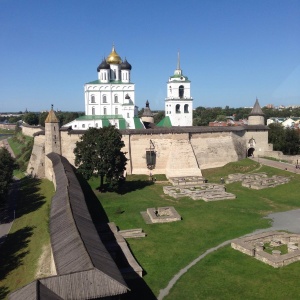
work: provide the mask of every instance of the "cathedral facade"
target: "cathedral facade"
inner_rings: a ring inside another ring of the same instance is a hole
[[[135,84],[131,82],[131,72],[132,66],[126,59],[122,60],[113,46],[111,52],[100,64],[97,69],[98,79],[85,84],[84,88],[85,106],[85,115],[63,126],[73,128],[71,129],[86,130],[91,127],[101,128],[105,126],[112,125],[119,129],[134,129],[143,128],[143,124],[137,116],[138,112],[138,108],[135,104]]]

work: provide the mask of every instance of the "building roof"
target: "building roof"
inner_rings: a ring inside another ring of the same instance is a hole
[[[161,120],[156,126],[161,127],[172,127],[172,124],[170,119],[169,116],[167,116]]]
[[[128,83],[127,81],[127,83],[123,82],[120,80],[110,80],[109,83],[105,82],[105,83],[102,82],[98,79],[90,82],[85,83],[88,84],[128,84],[126,85],[130,84],[134,84],[132,82]]]
[[[259,104],[258,99],[256,99],[256,101],[251,112],[250,112],[249,116],[263,116],[265,115],[262,110]]]
[[[124,63],[123,61],[120,66],[121,70],[131,70],[132,68],[131,63],[130,65],[126,59],[125,57]]]
[[[110,65],[107,63],[105,59],[104,58],[99,66],[98,65],[97,72],[98,72],[102,69],[110,69]]]
[[[47,118],[45,119],[45,123],[59,123],[59,120],[57,118],[53,109],[53,107],[52,107],[48,114]]]
[[[56,186],[56,192],[52,200],[50,215],[50,232],[52,251],[57,273],[57,276],[46,277],[38,280],[11,294],[10,299],[90,299],[105,297],[124,294],[129,290],[117,266],[103,244],[94,225],[88,210],[82,190],[71,165],[65,158],[53,152],[47,155],[52,162],[55,176]],[[42,297],[42,293],[50,297]],[[51,297],[51,293],[56,296]]]
[[[135,117],[134,118],[135,129],[145,129],[144,125],[143,124],[140,119],[141,118]]]
[[[109,54],[106,60],[108,64],[121,64],[122,62],[121,58],[120,57],[115,50],[115,49],[114,45],[113,45],[111,53]]]

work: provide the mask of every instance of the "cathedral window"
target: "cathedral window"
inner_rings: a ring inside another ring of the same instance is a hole
[[[189,113],[189,109],[188,104],[185,104],[184,107],[184,113]]]
[[[85,124],[82,124],[82,128],[85,128]]]
[[[92,115],[95,115],[95,107],[92,107]]]
[[[118,103],[118,95],[115,95],[114,98],[114,103]]]
[[[129,118],[129,113],[127,113],[127,118]]]
[[[184,87],[185,86],[181,85],[179,87],[179,98],[183,98],[184,94]]]
[[[103,109],[103,114],[106,115],[107,113],[107,108],[105,106]]]
[[[95,127],[97,128],[98,127],[98,123],[95,123]]]
[[[107,100],[106,95],[103,95],[103,103],[107,103]]]
[[[172,93],[172,88],[173,87],[169,86],[169,91],[171,95]]]
[[[93,94],[91,97],[91,103],[95,103],[95,96]]]
[[[118,115],[118,108],[116,106],[115,111],[115,115]]]
[[[175,108],[176,112],[176,113],[180,113],[180,105],[178,103]]]

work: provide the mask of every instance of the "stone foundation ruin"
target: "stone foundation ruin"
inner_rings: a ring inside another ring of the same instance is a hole
[[[170,207],[160,207],[156,209],[154,208],[147,208],[147,212],[141,212],[142,215],[146,222],[146,223],[150,224],[157,223],[163,223],[179,221],[181,220],[181,217],[173,206],[168,206]]]
[[[262,172],[260,173],[251,173],[245,174],[237,173],[228,175],[228,177],[225,182],[228,183],[226,184],[240,181],[242,182],[242,186],[249,188],[258,190],[277,186],[289,182],[290,178],[283,176],[273,175],[272,177],[268,177],[266,173]]]
[[[226,192],[224,185],[219,184],[203,183],[205,181],[203,178],[202,183],[198,183],[202,180],[194,177],[189,180],[184,180],[184,178],[175,178],[177,179],[172,178],[173,186],[163,186],[164,193],[172,197],[177,199],[183,197],[189,197],[194,200],[203,200],[207,202],[212,201],[225,200],[230,199],[234,199],[237,197],[233,194]]]
[[[232,248],[255,258],[275,268],[282,267],[292,263],[300,260],[300,252],[299,248],[300,244],[300,234],[292,234],[283,232],[273,231],[252,235],[248,237],[237,239],[231,242],[231,246]]]

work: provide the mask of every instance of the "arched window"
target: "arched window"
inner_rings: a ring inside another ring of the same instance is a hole
[[[95,96],[93,95],[91,95],[91,103],[95,103]]]
[[[118,115],[118,108],[116,106],[115,111],[115,115]]]
[[[180,105],[178,103],[175,108],[176,109],[176,113],[180,113]]]
[[[184,94],[184,87],[185,86],[181,85],[179,87],[179,98],[183,98]]]
[[[92,107],[92,115],[95,115],[95,107]]]
[[[106,115],[107,113],[107,108],[105,106],[103,109],[103,114]]]
[[[107,103],[107,100],[106,95],[103,95],[103,103]]]
[[[172,93],[172,88],[173,87],[169,86],[169,91],[171,95]]]
[[[184,113],[189,113],[189,108],[188,104],[185,104],[184,107]]]
[[[114,103],[118,103],[118,95],[114,95]]]

